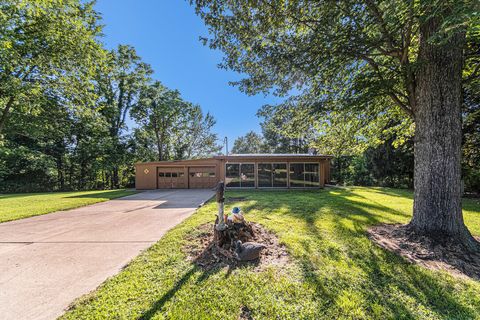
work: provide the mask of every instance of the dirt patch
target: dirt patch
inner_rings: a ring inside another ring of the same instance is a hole
[[[409,261],[423,266],[432,270],[444,270],[449,272],[455,276],[472,278],[480,281],[480,253],[472,253],[466,252],[462,246],[457,244],[441,244],[434,242],[429,238],[412,233],[406,225],[392,224],[383,224],[368,229],[369,238],[383,248],[396,253],[407,259]],[[476,237],[477,242],[480,238]]]
[[[211,270],[217,268],[229,267],[231,269],[247,265],[254,265],[257,272],[262,270],[268,265],[283,266],[289,262],[288,254],[285,246],[279,243],[278,239],[273,233],[266,230],[262,225],[254,223],[250,223],[254,233],[252,241],[264,244],[266,247],[261,253],[260,258],[249,262],[239,262],[235,257],[233,248],[227,250],[222,248],[217,247],[213,241],[214,235],[214,223],[201,225],[192,235],[188,237],[188,245],[183,248],[188,255],[188,259],[193,262],[198,266],[205,270]]]
[[[244,305],[241,309],[241,313],[239,317],[239,320],[254,320],[252,316],[251,317],[251,312],[249,308],[245,306]]]

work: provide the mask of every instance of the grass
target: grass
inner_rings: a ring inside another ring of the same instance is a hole
[[[197,232],[196,227],[207,222],[212,222],[216,208],[215,203],[210,202],[185,221],[170,231],[156,244],[136,258],[119,274],[109,279],[94,292],[78,300],[62,319],[238,319],[243,307],[249,308],[253,319],[480,319],[480,283],[472,280],[454,278],[445,272],[432,271],[407,263],[403,259],[376,246],[366,236],[366,230],[369,226],[384,222],[389,223],[408,222],[412,208],[412,194],[408,191],[380,188],[351,188],[347,189],[327,189],[319,191],[242,191],[228,192],[227,197],[245,200],[228,202],[226,210],[234,206],[241,206],[248,220],[258,222],[275,232],[287,247],[294,263],[289,267],[279,270],[273,266],[260,273],[254,272],[251,267],[236,269],[230,273],[223,269],[205,272],[188,262],[182,250],[187,235]],[[466,223],[474,234],[480,235],[480,204],[478,200],[465,200],[464,209]]]
[[[121,189],[119,190],[85,191],[71,192],[28,193],[12,194],[0,194],[0,223],[3,222],[25,218],[33,216],[41,215],[61,210],[66,210],[105,201],[129,195],[135,193],[135,191]]]

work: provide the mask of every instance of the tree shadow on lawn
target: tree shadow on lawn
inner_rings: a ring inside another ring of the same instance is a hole
[[[182,288],[184,284],[188,282],[188,281],[200,268],[193,266],[174,284],[172,288],[163,295],[159,300],[155,301],[151,307],[137,319],[142,320],[147,320],[152,318],[157,312],[161,310],[166,303]]]
[[[421,316],[418,306],[443,319],[471,319],[479,316],[480,306],[468,307],[461,303],[466,297],[461,298],[458,285],[468,289],[468,284],[439,272],[432,272],[412,264],[395,254],[377,247],[367,236],[368,227],[382,223],[394,223],[405,222],[411,215],[370,200],[349,190],[336,190],[302,194],[304,208],[285,200],[280,207],[277,202],[268,204],[251,203],[244,211],[256,209],[260,206],[266,211],[274,213],[277,209],[303,221],[308,232],[307,240],[300,242],[305,254],[291,253],[298,260],[305,281],[312,285],[324,308],[342,309],[341,301],[345,293],[358,297],[358,306],[362,308],[371,316],[381,313],[381,317],[406,318],[417,318]],[[266,218],[266,228],[270,227]],[[335,197],[335,201],[331,201],[330,197]],[[364,198],[368,203],[358,199]],[[288,242],[286,247],[292,247]]]
[[[360,201],[361,196],[347,190],[334,190],[336,191],[306,192],[301,194],[301,204],[294,197],[290,198],[288,192],[278,192],[269,196],[248,194],[242,208],[247,214],[251,211],[257,221],[262,223],[267,229],[276,230],[298,265],[303,279],[315,292],[314,300],[318,303],[318,318],[350,317],[410,319],[436,317],[442,319],[472,319],[480,316],[480,300],[469,299],[469,295],[476,294],[477,289],[463,280],[454,279],[442,272],[433,272],[411,264],[395,254],[381,249],[369,240],[366,231],[370,226],[382,223],[397,223],[403,221],[411,215],[377,203]],[[158,300],[139,319],[149,319],[164,307],[165,303],[169,301],[200,268],[194,265]],[[303,233],[296,238],[284,241],[282,233],[292,231],[287,221],[272,219],[271,215],[281,215],[285,214],[299,221],[305,230],[295,230]],[[223,268],[203,272],[197,279],[197,283],[205,281]]]
[[[369,187],[368,190],[370,192],[396,197],[398,197],[408,199],[413,199],[413,189],[399,189],[383,187]]]
[[[162,297],[153,303],[150,308],[141,315],[138,319],[141,320],[148,320],[154,317],[157,312],[161,311],[166,303],[175,296],[176,293],[195,275],[199,272],[201,272],[194,284],[199,284],[207,280],[212,276],[225,269],[223,268],[216,268],[209,270],[204,270],[194,264],[191,267],[166,293],[162,295]],[[228,268],[225,278],[228,278],[233,270],[237,269],[246,268],[251,265],[255,265],[255,263],[248,263],[236,267]]]
[[[131,190],[106,190],[104,191],[99,192],[97,191],[93,191],[89,193],[85,193],[77,195],[67,196],[64,198],[93,198],[98,199],[96,198],[109,199],[116,199],[120,197],[132,195],[138,192]]]

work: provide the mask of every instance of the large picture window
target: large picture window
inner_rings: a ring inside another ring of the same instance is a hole
[[[226,164],[226,172],[225,183],[226,187],[240,187],[240,164]]]
[[[285,164],[273,164],[273,187],[281,187],[285,188],[288,186],[287,179],[287,165]]]
[[[272,164],[270,163],[262,163],[258,164],[258,187],[272,187]]]
[[[305,187],[318,187],[319,185],[319,164],[313,163],[306,163],[305,166]]]
[[[240,169],[240,179],[241,177],[240,187],[251,187],[251,188],[255,187],[255,165],[253,164],[241,164]]]
[[[304,179],[304,163],[291,163],[290,166],[290,187],[303,187],[305,186]]]
[[[290,163],[290,187],[319,187],[319,163]]]
[[[258,187],[280,187],[287,188],[287,165],[280,163],[258,163]]]
[[[255,164],[226,164],[226,178],[225,176],[226,187],[236,187],[255,188]]]

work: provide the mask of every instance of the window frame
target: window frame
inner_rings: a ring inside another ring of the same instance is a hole
[[[320,179],[320,173],[321,163],[319,162],[306,162],[297,161],[293,162],[289,162],[288,165],[288,187],[294,189],[314,189],[321,188]],[[314,186],[306,186],[305,183],[305,165],[307,164],[313,164],[318,166],[318,170],[317,173],[319,178],[318,181],[318,185]],[[290,171],[291,173],[290,166],[292,164],[303,164],[303,185],[302,187],[298,186],[291,186],[291,182]]]
[[[256,189],[257,187],[257,166],[255,162],[225,162],[225,167],[224,165],[225,173],[225,181],[227,178],[227,165],[239,165],[239,171],[238,169],[239,174],[238,178],[239,178],[240,185],[237,187],[233,187],[227,186],[226,182],[224,187],[231,189]],[[242,165],[245,164],[253,165],[254,167],[253,174],[254,172],[254,186],[252,187],[244,187],[242,186],[241,173]]]
[[[260,189],[284,189],[289,188],[289,166],[288,162],[258,162],[257,165],[256,172],[257,188]],[[267,186],[260,186],[259,183],[258,167],[262,164],[270,164],[272,169],[271,172],[271,186],[265,187]],[[274,165],[278,165],[276,164],[285,165],[285,170],[287,170],[286,178],[287,180],[285,186],[279,187],[274,186],[274,175],[273,173],[274,169]]]

